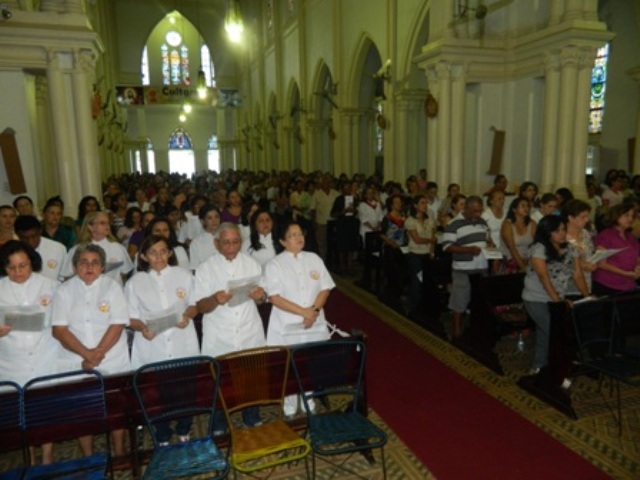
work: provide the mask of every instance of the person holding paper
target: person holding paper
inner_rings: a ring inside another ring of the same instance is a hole
[[[597,235],[595,241],[596,247],[609,250],[620,249],[618,253],[598,262],[598,268],[593,274],[593,292],[597,295],[607,295],[634,290],[637,286],[636,280],[640,277],[640,245],[631,230],[636,213],[634,202],[625,202],[610,208],[605,219],[606,228]]]
[[[214,357],[240,350],[265,346],[265,337],[262,323],[256,304],[265,302],[267,297],[261,285],[262,268],[256,260],[241,252],[242,240],[239,225],[226,222],[220,225],[215,243],[219,252],[200,264],[195,273],[195,295],[198,312],[203,314],[202,354]],[[252,427],[260,422],[259,412],[255,409],[248,409],[243,412],[243,421]],[[249,288],[248,292],[234,296],[231,289],[235,286],[244,285],[243,292]],[[217,431],[225,428],[219,423],[214,427]],[[220,416],[216,422],[223,422]]]
[[[38,253],[28,244],[15,240],[9,240],[0,251],[0,297],[3,322],[0,322],[0,379],[16,382],[21,385],[36,377],[56,373],[59,345],[53,337],[51,329],[51,314],[53,294],[60,283],[38,273],[42,266],[42,260]],[[42,464],[52,463],[52,443],[42,445]],[[15,313],[9,323],[9,310]],[[31,451],[32,462],[35,452]]]
[[[131,327],[135,332],[131,355],[132,368],[136,369],[145,364],[165,360],[199,355],[200,351],[196,332],[192,319],[198,313],[193,300],[194,280],[190,270],[179,267],[168,240],[164,237],[152,235],[144,240],[141,246],[136,274],[125,284],[125,295],[127,299]],[[187,442],[193,418],[187,417],[178,421],[175,430],[181,442]],[[161,424],[156,426],[159,442],[168,444],[172,433],[168,424]]]
[[[583,275],[577,251],[568,247],[566,240],[566,224],[562,217],[554,215],[547,215],[541,219],[537,227],[533,245],[529,249],[529,262],[526,272],[522,297],[525,309],[536,325],[536,341],[531,373],[536,373],[548,363],[549,335],[551,321],[548,302],[563,302],[572,279],[583,297],[588,297],[590,293]]]
[[[292,221],[281,231],[280,242],[285,250],[268,263],[265,271],[266,285],[270,301],[273,305],[267,333],[267,345],[290,345],[314,341],[326,340],[330,338],[323,308],[329,296],[330,291],[335,285],[321,258],[314,253],[303,251],[305,243],[304,233],[298,223]],[[297,394],[285,397],[284,408],[285,415],[294,415],[298,408]]]
[[[131,371],[125,327],[129,324],[128,308],[122,289],[118,282],[103,273],[106,263],[106,254],[102,247],[94,243],[86,243],[75,246],[71,260],[76,275],[61,285],[56,291],[52,314],[53,335],[60,343],[64,349],[60,357],[59,364],[61,371],[71,371],[81,369],[95,369],[106,375]],[[124,455],[124,430],[112,431],[115,457]],[[84,455],[89,455],[93,452],[92,437],[80,437],[80,446]]]
[[[592,274],[597,268],[597,264],[590,260],[595,251],[593,236],[590,230],[586,228],[589,218],[591,207],[588,203],[578,199],[573,199],[566,203],[562,208],[562,215],[565,219],[567,227],[567,241],[569,246],[577,250],[582,269],[588,287],[591,291],[592,285]],[[579,291],[573,282],[569,288],[568,295],[578,295]]]
[[[93,243],[91,244],[99,245],[106,255],[105,274],[122,286],[126,276],[133,268],[133,264],[125,247],[117,241],[111,232],[109,217],[106,212],[100,211],[87,214],[83,223],[80,234],[78,238],[80,244]],[[74,246],[69,252],[61,271],[61,275],[65,278],[72,276],[76,267],[71,263],[78,246]]]

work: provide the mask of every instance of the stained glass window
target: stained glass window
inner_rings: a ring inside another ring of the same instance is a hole
[[[146,44],[143,50],[141,66],[142,80],[142,84],[145,85],[149,85],[150,83],[149,71],[148,58],[148,52]]]
[[[162,65],[162,69],[163,85],[168,85],[171,83],[170,78],[170,71],[169,62],[168,49],[167,45],[162,45],[161,47]]]
[[[380,121],[375,121],[375,150],[377,155],[382,154],[384,149],[384,131],[381,126]],[[376,119],[383,117],[383,107],[381,102],[378,102],[376,106],[377,114]]]
[[[590,112],[589,125],[588,130],[590,134],[594,134],[601,133],[602,129],[603,116],[604,112],[606,87],[607,71],[607,66],[609,50],[608,44],[603,47],[598,49],[591,77]]]
[[[200,56],[201,54],[201,65],[203,70],[205,74],[205,80],[206,86],[211,87],[216,87],[215,78],[215,73],[214,66],[211,60],[210,51],[207,45],[203,44],[201,47]]]
[[[182,84],[186,85],[190,85],[189,62],[188,48],[184,44],[180,49],[181,64]]]
[[[213,171],[220,172],[220,153],[218,147],[218,139],[216,135],[213,135],[209,138],[208,143],[207,159],[208,161],[208,169]]]
[[[191,140],[185,130],[181,128],[177,128],[173,133],[170,138],[169,143],[169,150],[189,150],[193,149]]]

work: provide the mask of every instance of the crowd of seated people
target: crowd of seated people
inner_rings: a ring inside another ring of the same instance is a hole
[[[524,182],[516,192],[509,192],[507,177],[498,174],[492,188],[483,195],[460,191],[459,184],[449,184],[446,198],[438,198],[438,186],[424,170],[406,180],[406,191],[398,182],[383,182],[378,174],[333,175],[322,173],[228,171],[203,173],[192,181],[178,174],[124,174],[107,179],[101,202],[91,195],[81,199],[75,219],[65,215],[65,204],[59,196],[45,201],[40,214],[28,196],[19,196],[12,205],[0,206],[0,307],[37,307],[45,316],[38,334],[0,325],[0,379],[23,383],[36,376],[68,369],[95,368],[107,374],[128,371],[149,361],[203,353],[215,355],[266,344],[321,339],[329,336],[323,308],[334,285],[325,263],[342,276],[352,277],[367,234],[379,234],[382,244],[382,263],[387,284],[397,288],[394,307],[414,317],[424,308],[424,284],[437,258],[450,256],[450,308],[454,318],[453,336],[461,335],[470,298],[468,274],[479,272],[497,274],[526,273],[524,304],[540,331],[533,368],[544,366],[549,318],[540,305],[570,295],[607,294],[634,289],[640,276],[637,208],[640,197],[640,180],[617,170],[606,175],[604,186],[587,177],[588,199],[574,199],[569,189],[540,193],[533,182]],[[248,298],[233,302],[228,282],[252,278]],[[154,319],[176,314],[175,327],[154,332]],[[623,250],[596,264],[589,259],[597,248]],[[192,318],[204,314],[201,345],[196,341]],[[494,247],[503,254],[502,260],[486,261],[483,249]],[[123,432],[114,432],[114,453],[123,454]],[[188,438],[190,422],[174,427],[180,441]],[[244,421],[252,425],[260,421],[259,412],[249,411]],[[52,461],[51,446],[43,446],[42,462]],[[287,415],[296,412],[297,399],[287,401]],[[127,349],[126,328],[133,332],[133,350]],[[81,439],[82,451],[91,452],[91,439]],[[289,332],[292,322],[301,324],[299,331]],[[329,263],[329,250],[336,254],[336,263]],[[162,431],[164,440],[170,441],[171,430]],[[260,315],[276,320],[265,324]]]

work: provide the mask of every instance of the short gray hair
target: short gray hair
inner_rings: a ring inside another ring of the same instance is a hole
[[[215,239],[219,239],[221,237],[222,233],[228,231],[232,231],[237,232],[241,237],[241,232],[239,226],[236,224],[229,222],[223,222],[225,223],[221,223],[215,233]]]
[[[72,259],[72,263],[74,267],[77,267],[79,261],[82,254],[89,252],[98,254],[102,267],[106,266],[106,254],[103,248],[96,244],[90,243],[84,243],[82,244],[78,244],[74,252]]]

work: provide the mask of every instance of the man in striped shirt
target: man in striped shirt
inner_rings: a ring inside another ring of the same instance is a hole
[[[452,311],[453,327],[453,337],[459,337],[462,333],[462,317],[468,306],[471,296],[471,289],[469,276],[475,274],[486,274],[488,263],[481,250],[491,244],[489,227],[485,220],[480,217],[483,211],[483,200],[477,196],[471,196],[466,199],[464,210],[449,223],[445,230],[443,240],[443,250],[452,253],[452,289],[448,307]]]

